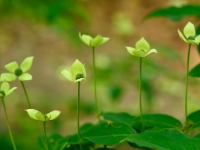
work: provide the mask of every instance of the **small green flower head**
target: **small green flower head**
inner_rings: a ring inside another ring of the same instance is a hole
[[[84,66],[77,58],[74,63],[73,63],[71,67],[71,71],[69,71],[65,69],[60,72],[61,74],[69,80],[73,82],[78,82],[86,79],[86,71]]]
[[[19,80],[22,81],[32,80],[32,75],[28,73],[25,72],[29,71],[32,65],[33,59],[34,57],[32,56],[30,57],[25,58],[23,62],[22,62],[20,66],[18,64],[16,61],[10,63],[4,66],[6,70],[10,72],[11,73],[5,73],[1,74],[0,81],[5,81],[3,80],[9,81],[13,81],[18,77]]]
[[[102,44],[103,44],[109,40],[110,39],[106,37],[102,37],[101,35],[98,35],[94,38],[92,38],[92,37],[88,35],[83,35],[85,34],[81,35],[81,33],[79,33],[79,36],[82,42],[89,46],[94,47],[98,46]]]
[[[188,22],[184,28],[183,31],[184,35],[183,36],[182,31],[181,33],[179,29],[178,28],[178,33],[180,37],[184,42],[192,44],[199,44],[200,42],[200,35],[196,36],[196,33],[194,25],[190,22]]]
[[[1,83],[0,94],[1,99],[2,98],[9,95],[16,89],[18,88],[16,87],[14,87],[10,89],[10,86],[8,82],[4,80],[2,84]]]
[[[34,109],[28,109],[24,111],[27,111],[28,114],[31,118],[36,120],[45,122],[46,121],[53,120],[59,116],[61,112],[57,110],[51,111],[51,112],[47,114],[43,114],[39,111]]]
[[[150,49],[149,43],[142,37],[139,41],[136,42],[135,47],[135,48],[130,47],[126,47],[127,51],[132,55],[140,57],[144,57],[148,55],[153,52],[156,53],[157,53],[157,50],[155,49]]]

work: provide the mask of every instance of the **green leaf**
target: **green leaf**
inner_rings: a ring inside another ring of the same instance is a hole
[[[190,69],[189,76],[194,77],[200,77],[200,62],[199,64],[195,66],[191,71]]]
[[[193,137],[196,139],[200,139],[200,134],[198,134]]]
[[[61,146],[60,141],[64,138],[60,135],[58,134],[52,134],[48,136],[48,142],[52,149],[53,150],[60,150],[62,145]]]
[[[64,138],[60,135],[58,134],[52,134],[47,137],[48,141],[48,149],[51,150],[60,150],[62,146],[63,145],[59,142]],[[38,138],[38,143],[40,146],[41,147],[44,149],[45,149],[44,142],[43,143],[44,137],[43,136]]]
[[[151,128],[149,129],[158,128],[162,129],[165,128],[173,128],[178,129],[182,127],[182,125],[180,121],[175,118],[174,117],[163,114],[145,114],[144,116],[143,114],[143,119],[144,125],[146,129]],[[134,120],[133,127],[137,130],[141,130],[142,128],[141,120],[140,117],[138,117]]]
[[[199,35],[200,35],[200,24],[196,29],[196,34]],[[198,52],[200,55],[200,44],[198,44],[197,47]]]
[[[64,147],[61,149],[58,150],[92,150],[94,149],[94,143],[86,143],[88,144],[83,144],[82,147],[82,149],[81,149],[79,145],[71,145],[68,147]]]
[[[200,110],[199,110],[197,111],[196,111],[188,115],[187,120],[187,122],[190,122],[191,126],[190,125],[190,129],[194,129],[195,128],[200,127]]]
[[[167,130],[148,131],[144,132],[140,134],[134,134],[125,139],[125,141],[130,142],[135,144],[139,147],[148,148],[159,150],[199,150],[200,148],[200,139],[191,138],[187,136],[180,131],[171,129],[165,129]]]
[[[136,117],[132,116],[127,113],[123,112],[118,113],[106,112],[102,112],[102,116],[103,116],[105,120],[107,120],[120,123],[124,123],[128,125],[131,125]]]
[[[85,144],[90,142],[85,138],[85,135],[92,126],[93,128],[93,125],[89,123],[88,123],[84,124],[84,125],[80,127],[80,138],[81,144]],[[74,134],[74,135],[67,136],[66,138],[67,140],[65,141],[69,144],[67,145],[76,145],[77,144],[78,146],[79,143],[78,138],[78,134]]]
[[[64,138],[63,139],[60,143],[62,146],[62,148],[58,150],[81,150],[80,147],[78,139],[78,134],[73,134],[75,135],[71,135]],[[94,147],[94,144],[89,141],[86,138],[85,140],[85,135],[87,132],[93,125],[89,123],[87,123],[83,125],[80,128],[80,139],[82,147],[85,150],[92,150],[90,149]]]
[[[173,6],[171,7],[158,9],[152,12],[151,12],[145,16],[145,20],[146,19],[157,17],[165,17],[174,21],[176,21],[180,20],[185,17],[189,16],[193,16],[200,17],[200,5],[196,5],[192,4],[194,5],[187,5],[180,7],[175,7]]]
[[[115,123],[109,124],[105,122],[102,122],[94,126],[90,129],[86,135],[86,139],[87,139],[92,142],[96,144],[111,145],[117,144],[121,142],[120,141],[129,136],[136,133],[136,132],[133,128],[126,124],[122,123]]]

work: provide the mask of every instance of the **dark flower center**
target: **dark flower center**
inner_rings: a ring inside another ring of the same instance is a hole
[[[45,121],[48,119],[48,116],[45,114],[43,114]]]
[[[80,74],[80,73],[76,75],[76,80],[83,78],[84,78],[83,74]]]
[[[19,67],[18,69],[16,69],[14,73],[15,73],[16,76],[20,76],[23,72]]]
[[[0,89],[0,94],[4,95],[2,96],[4,97],[5,96],[5,92],[1,90]]]
[[[194,36],[190,36],[186,39],[189,40],[195,40]]]

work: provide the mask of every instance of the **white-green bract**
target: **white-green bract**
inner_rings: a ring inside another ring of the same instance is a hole
[[[79,36],[82,42],[89,46],[94,47],[98,46],[102,44],[103,44],[109,40],[110,39],[106,37],[102,37],[101,35],[98,35],[94,38],[91,37],[91,36],[83,34],[82,36],[80,32],[79,35]]]
[[[183,31],[184,35],[183,36],[182,31],[181,33],[179,29],[178,28],[178,33],[180,37],[184,42],[192,44],[199,44],[200,42],[200,35],[196,36],[196,33],[194,25],[190,22],[188,22],[184,28]]]
[[[71,70],[69,71],[65,69],[63,69],[60,73],[69,80],[73,82],[78,82],[83,80],[86,79],[86,71],[84,66],[77,58],[73,64],[72,63]]]
[[[0,97],[2,98],[9,95],[10,94],[16,89],[18,88],[16,87],[14,87],[10,89],[10,86],[8,82],[7,81],[3,81],[2,85],[1,83],[0,92]]]
[[[31,118],[39,121],[44,121],[42,122],[46,121],[53,120],[59,116],[61,112],[57,110],[51,111],[51,112],[47,114],[43,114],[39,111],[34,109],[28,109],[26,110],[28,114]]]
[[[6,80],[7,81],[13,81],[18,77],[19,80],[22,81],[32,80],[32,75],[26,72],[29,71],[32,65],[33,59],[35,57],[31,56],[26,58],[25,58],[21,64],[20,65],[15,61],[8,64],[4,66],[6,70],[10,72],[11,73],[2,73],[0,79],[0,81]]]
[[[148,42],[142,37],[139,41],[136,42],[135,47],[136,48],[130,47],[126,47],[127,51],[132,55],[140,57],[144,57],[148,55],[153,52],[156,53],[157,53],[157,50],[155,49],[150,49],[150,46]]]

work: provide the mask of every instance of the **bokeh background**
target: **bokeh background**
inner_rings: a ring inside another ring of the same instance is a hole
[[[188,21],[193,22],[195,26],[200,23],[195,17],[187,17],[181,20],[175,22],[165,18],[154,18],[145,20],[144,17],[154,10],[165,7],[174,6],[180,6],[191,3],[200,4],[198,0],[167,0],[165,1],[153,0],[49,0],[0,0],[0,73],[6,72],[4,65],[13,61],[20,63],[28,56],[34,56],[33,66],[29,72],[33,75],[33,80],[25,82],[27,89],[33,108],[37,109],[45,113],[55,110],[59,110],[63,113],[55,120],[47,123],[47,134],[57,133],[64,137],[65,136],[76,132],[76,117],[77,85],[68,81],[58,73],[63,69],[68,69],[75,60],[78,59],[85,64],[87,75],[87,80],[81,83],[81,124],[88,122],[97,123],[93,91],[92,52],[91,48],[83,44],[78,37],[79,32],[93,36],[98,34],[111,39],[106,43],[96,48],[97,80],[97,86],[99,105],[100,111],[113,112],[127,112],[135,116],[139,115],[138,89],[139,67],[139,59],[130,55],[124,47],[129,46],[134,47],[136,42],[143,36],[150,43],[151,47],[157,49],[158,54],[152,54],[144,59],[143,68],[143,95],[144,113],[164,113],[175,117],[180,120],[184,121],[184,108],[185,70],[186,64],[187,46],[179,37],[177,33],[178,27],[181,31]],[[19,88],[13,94],[5,98],[9,117],[15,140],[18,148],[22,150],[39,150],[40,148],[37,143],[38,132],[34,121],[30,119],[25,111],[28,107],[20,82],[16,80],[10,84]],[[198,78],[189,78],[189,113],[199,109],[200,107],[200,95],[199,88],[200,82]],[[0,104],[0,149],[12,149],[5,120],[2,104]],[[192,45],[190,67],[192,68],[199,63],[199,55],[196,46]],[[129,145],[120,145],[118,150],[128,149]]]

